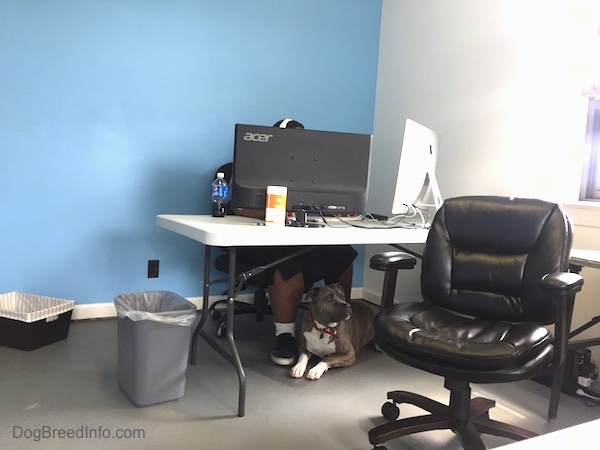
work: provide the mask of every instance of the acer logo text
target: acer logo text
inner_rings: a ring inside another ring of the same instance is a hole
[[[243,139],[247,141],[264,142],[268,142],[269,138],[270,138],[274,135],[267,134],[255,133],[246,133]]]

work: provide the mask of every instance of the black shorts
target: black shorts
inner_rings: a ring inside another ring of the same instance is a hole
[[[356,250],[347,244],[339,246],[319,246],[309,251],[284,262],[265,272],[269,285],[272,284],[274,270],[278,269],[285,281],[298,273],[304,273],[305,287],[308,288],[318,281],[323,280],[328,284],[337,282],[342,274],[353,262],[357,255]],[[268,264],[292,254],[303,248],[296,246],[284,246],[282,247],[241,247],[237,249],[237,260],[253,266],[259,266]]]

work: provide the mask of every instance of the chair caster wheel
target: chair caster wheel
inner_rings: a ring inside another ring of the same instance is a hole
[[[217,310],[213,309],[210,312],[210,318],[214,320],[218,320],[221,316],[221,312]]]
[[[227,332],[227,327],[226,322],[222,322],[217,325],[216,333],[217,337],[222,338],[223,338],[226,336]]]
[[[382,405],[382,406],[381,410],[382,414],[388,421],[393,422],[397,420],[399,416],[400,412],[399,408],[395,403],[391,402],[387,402]]]

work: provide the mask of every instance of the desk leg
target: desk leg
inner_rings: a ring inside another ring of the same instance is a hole
[[[205,246],[204,273],[203,306],[201,320],[195,329],[192,337],[190,353],[190,364],[195,365],[197,357],[197,345],[198,337],[202,337],[208,344],[236,368],[239,380],[238,416],[243,418],[245,411],[246,377],[235,343],[233,334],[234,302],[236,295],[236,284],[237,278],[235,274],[236,251],[235,247],[230,249],[228,284],[227,317],[227,338],[229,349],[229,353],[212,339],[203,329],[204,324],[209,316],[209,306],[211,259],[211,246]]]
[[[198,338],[205,323],[209,315],[209,309],[210,281],[211,247],[207,245],[205,248],[204,260],[203,297],[203,302],[201,319],[199,323],[196,327],[193,333],[192,338],[189,359],[190,365],[195,365],[197,358],[197,352]]]
[[[237,249],[234,247],[230,249],[229,267],[228,270],[229,286],[227,310],[227,339],[229,346],[233,364],[238,374],[239,384],[238,416],[243,417],[245,413],[246,376],[235,343],[233,334],[234,322],[234,302],[236,294],[236,263]]]

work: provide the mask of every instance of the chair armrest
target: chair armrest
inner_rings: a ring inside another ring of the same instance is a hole
[[[541,284],[542,289],[549,291],[554,295],[557,295],[566,297],[575,294],[581,290],[583,283],[583,277],[575,273],[563,272],[554,273],[548,274],[542,277]]]
[[[581,290],[583,283],[583,279],[579,274],[567,272],[557,272],[548,274],[542,277],[541,284],[542,289],[548,292],[556,299],[555,308],[554,341],[554,354],[550,369],[553,377],[552,392],[549,410],[549,416],[552,420],[556,417],[556,413],[558,406],[558,396],[561,388],[564,377],[564,368],[568,344],[575,294]]]
[[[395,251],[390,251],[388,252],[384,252],[373,255],[370,259],[370,267],[373,269],[383,271],[406,269],[413,269],[417,261],[415,257],[405,252]]]

